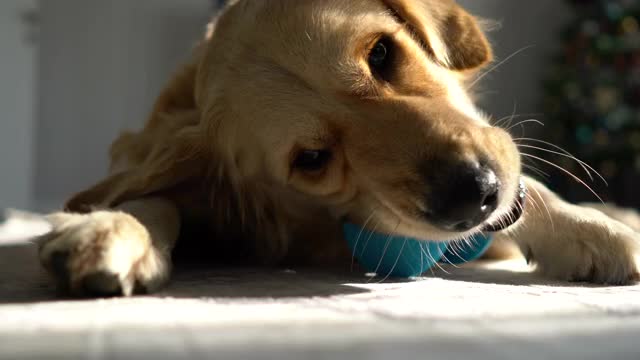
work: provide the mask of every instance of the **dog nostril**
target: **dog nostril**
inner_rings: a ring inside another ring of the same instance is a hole
[[[499,192],[497,187],[489,193],[484,199],[481,206],[481,211],[484,212],[491,212],[497,208],[498,204],[498,198]]]

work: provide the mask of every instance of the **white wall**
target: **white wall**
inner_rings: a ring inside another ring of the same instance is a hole
[[[42,14],[41,54],[39,61],[40,101],[37,132],[35,196],[39,208],[58,205],[71,193],[90,185],[106,173],[108,145],[122,128],[138,127],[145,118],[155,96],[165,80],[187,53],[194,40],[198,37],[209,14],[210,0],[41,0]],[[510,115],[516,102],[520,113],[539,113],[537,100],[541,77],[552,49],[557,46],[557,30],[566,20],[569,13],[563,0],[459,0],[473,12],[502,22],[502,30],[492,33],[498,59],[503,59],[515,51],[529,45],[537,45],[512,59],[489,77],[484,87],[487,91],[483,105],[497,117]],[[11,136],[10,152],[27,147],[16,145],[20,136]],[[29,171],[20,167],[21,174]]]
[[[107,151],[110,143],[122,129],[139,127],[144,120],[155,96],[172,71],[186,56],[198,37],[203,33],[211,4],[209,0],[56,0],[42,2],[40,74],[40,93],[39,122],[37,132],[37,168],[35,186],[36,200],[40,208],[58,205],[71,193],[84,188],[98,180],[105,174],[107,166]]]
[[[35,91],[34,84],[34,73],[35,49],[29,41],[29,28],[23,23],[22,18],[23,13],[35,7],[35,0],[0,0],[0,209],[7,207],[27,207],[31,206],[33,144],[33,115]]]
[[[458,2],[473,13],[500,23],[501,28],[489,34],[496,51],[496,63],[507,58],[515,52],[527,47],[533,46],[510,59],[491,74],[480,88],[481,101],[490,112],[498,118],[511,115],[515,107],[518,114],[540,114],[539,118],[545,119],[539,104],[542,81],[552,56],[559,48],[560,44],[558,39],[559,33],[570,20],[572,13],[567,1],[559,0],[538,0],[534,1],[518,0],[458,0]]]

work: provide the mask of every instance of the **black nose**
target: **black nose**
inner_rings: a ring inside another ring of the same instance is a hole
[[[452,166],[445,165],[440,169],[433,169],[430,173],[430,189],[427,202],[429,209],[427,213],[427,219],[435,225],[449,231],[467,231],[487,220],[496,209],[498,205],[501,184],[495,173],[490,166],[473,163],[465,163]]]

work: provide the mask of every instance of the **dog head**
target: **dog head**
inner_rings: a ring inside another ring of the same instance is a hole
[[[308,201],[327,206],[336,217],[345,217],[358,223],[375,222],[378,230],[436,240],[447,240],[464,236],[507,214],[514,204],[520,172],[519,153],[510,136],[503,130],[490,126],[487,120],[473,105],[463,81],[493,59],[491,49],[475,19],[452,0],[390,0],[316,1],[275,0],[271,1],[238,1],[221,16],[200,60],[195,94],[210,140],[241,178],[262,181],[279,188],[282,197],[303,195]]]
[[[216,177],[212,202],[219,205],[222,219],[240,218],[244,224],[253,222],[255,233],[270,239],[266,243],[283,243],[293,216],[310,218],[310,209],[330,212],[333,218],[375,227],[377,231],[441,241],[464,237],[508,216],[516,198],[521,168],[519,153],[511,137],[501,129],[492,127],[471,101],[465,82],[492,59],[491,49],[475,19],[452,0],[273,0],[265,1],[239,0],[230,5],[211,27],[192,62],[182,69],[160,95],[147,127],[139,134],[122,136],[112,148],[113,164],[130,163],[123,169],[91,189],[75,196],[68,204],[69,210],[80,211],[93,204],[111,206],[125,200],[163,191],[207,175]]]

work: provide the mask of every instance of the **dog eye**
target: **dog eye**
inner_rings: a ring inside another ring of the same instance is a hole
[[[384,78],[387,74],[390,62],[392,55],[392,43],[390,38],[383,37],[376,43],[370,51],[368,57],[368,64],[372,72],[376,75],[381,76]]]
[[[328,163],[331,159],[332,155],[330,151],[324,150],[303,150],[298,154],[293,163],[293,168],[304,171],[315,171],[322,170]]]

